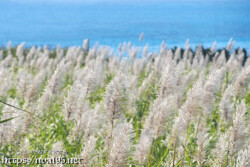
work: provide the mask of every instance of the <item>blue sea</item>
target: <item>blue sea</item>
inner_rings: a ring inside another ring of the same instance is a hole
[[[239,47],[250,48],[250,0],[198,0],[155,1],[131,1],[125,2],[111,1],[107,2],[103,1],[90,3],[85,1],[80,1],[75,3],[67,2],[47,2],[31,1],[27,2],[2,0],[0,3],[0,46],[6,46],[9,40],[14,46],[22,42],[26,42],[27,47],[34,45],[41,46],[45,44],[50,47],[55,47],[59,44],[60,46],[65,47],[74,45],[81,46],[83,39],[88,38],[92,47],[98,42],[99,45],[107,45],[116,48],[121,43],[130,41],[132,45],[143,46],[148,43],[151,48],[158,48],[164,40],[168,47],[178,46],[184,48],[186,39],[190,39],[190,43],[192,47],[198,44],[202,44],[206,47],[210,47],[215,40],[217,43],[217,48],[226,46],[231,37],[236,41],[235,47]],[[143,41],[139,41],[139,34],[144,31],[144,37]]]

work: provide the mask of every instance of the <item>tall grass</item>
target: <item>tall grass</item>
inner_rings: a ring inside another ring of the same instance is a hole
[[[101,46],[90,49],[88,40],[84,40],[83,47],[75,47],[50,49],[46,47],[40,48],[33,47],[29,49],[25,48],[23,43],[13,49],[9,43],[8,48],[0,50],[0,121],[0,155],[11,158],[49,158],[56,156],[71,158],[83,158],[82,164],[69,164],[65,166],[107,166],[111,167],[134,166],[200,166],[245,167],[249,165],[250,142],[249,138],[250,130],[249,126],[250,118],[250,58],[243,49],[233,49],[234,41],[230,40],[227,48],[215,50],[215,42],[211,48],[205,49],[198,45],[194,52],[187,41],[185,50],[180,48],[168,49],[162,42],[160,52],[148,53],[148,44],[143,50],[125,43],[119,46],[116,56],[111,48]],[[52,153],[56,151],[64,151],[64,154],[56,155]]]

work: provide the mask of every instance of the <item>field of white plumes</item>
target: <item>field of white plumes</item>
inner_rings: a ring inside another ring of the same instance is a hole
[[[167,49],[163,42],[159,52],[148,53],[148,45],[143,48],[138,48],[125,43],[119,47],[117,52],[107,47],[97,46],[89,50],[88,41],[85,39],[83,47],[70,47],[66,49],[58,47],[54,49],[32,47],[28,49],[24,47],[24,43],[16,47],[8,47],[0,50],[0,155],[5,157],[12,158],[26,158],[30,159],[58,157],[73,158],[82,158],[81,164],[68,164],[63,166],[106,166],[111,167],[134,166],[174,166],[201,166],[226,167],[230,166],[245,167],[250,165],[250,127],[250,58],[243,49],[233,49],[233,44],[231,40],[227,48],[215,50],[215,46],[205,49],[198,45],[194,51],[186,43],[186,49],[177,48]],[[40,166],[57,166],[55,165],[41,164]],[[0,157],[0,165],[8,166],[2,162]],[[37,163],[29,166],[39,166]],[[17,166],[17,164],[8,164],[12,166]],[[18,164],[25,166],[29,164]]]

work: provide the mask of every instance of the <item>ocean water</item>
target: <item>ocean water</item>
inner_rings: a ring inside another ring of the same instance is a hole
[[[113,2],[106,3],[102,2],[90,3],[36,3],[28,2],[24,3],[16,2],[0,1],[0,46],[6,46],[10,39],[13,46],[25,42],[28,47],[32,45],[42,46],[45,44],[50,47],[56,47],[58,44],[63,47],[75,45],[81,46],[83,39],[89,38],[91,46],[95,45],[97,41],[99,45],[107,45],[115,48],[121,43],[130,41],[132,45],[143,46],[148,43],[151,48],[159,47],[163,39],[168,47],[179,46],[184,48],[186,39],[190,39],[190,43],[192,47],[198,44],[202,44],[206,47],[211,46],[215,40],[217,43],[217,48],[225,46],[231,37],[236,41],[235,47],[239,47],[250,48],[250,1],[246,0],[217,0],[207,1],[203,0],[185,1],[178,1],[149,2],[145,3],[139,2],[125,2],[121,3]],[[139,34],[144,31],[144,37],[143,41],[139,41]]]

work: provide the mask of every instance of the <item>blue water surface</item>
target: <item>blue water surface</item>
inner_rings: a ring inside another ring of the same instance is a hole
[[[148,1],[144,3],[140,2],[132,2],[124,3],[111,2],[107,3],[103,2],[89,3],[36,3],[28,2],[24,3],[18,2],[10,2],[6,1],[0,2],[0,46],[6,46],[10,39],[13,45],[17,45],[24,41],[27,46],[35,45],[42,46],[45,44],[51,47],[58,45],[65,47],[75,45],[82,45],[83,38],[90,38],[90,45],[92,46],[97,42],[101,45],[108,45],[116,48],[119,43],[131,41],[132,45],[143,46],[147,43],[152,47],[159,47],[163,39],[169,47],[177,46],[184,47],[186,39],[190,39],[191,46],[202,44],[207,47],[212,45],[213,41],[217,41],[217,47],[224,47],[231,37],[236,41],[236,47],[250,48],[250,2],[246,0],[212,1],[199,0],[189,1],[176,1],[153,2]],[[144,40],[139,42],[139,34],[144,31]]]

